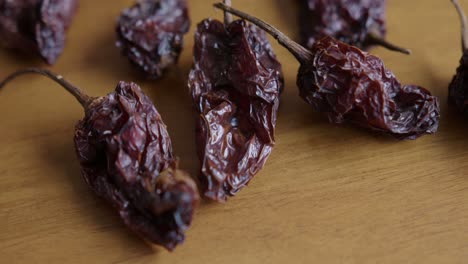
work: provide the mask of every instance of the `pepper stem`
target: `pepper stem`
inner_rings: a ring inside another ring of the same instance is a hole
[[[19,70],[7,76],[4,80],[0,82],[0,90],[7,84],[11,81],[20,76],[27,74],[39,74],[47,77],[59,84],[75,97],[84,108],[94,99],[85,94],[82,90],[65,80],[62,76],[49,71],[44,69],[34,68],[26,68],[28,69]]]
[[[366,42],[384,47],[387,49],[405,54],[410,55],[411,53],[412,52],[408,49],[401,47],[395,45],[380,37],[373,33],[369,33],[369,35],[367,35]]]
[[[451,1],[455,7],[457,12],[459,16],[461,21],[462,35],[462,47],[463,51],[464,51],[468,50],[468,36],[467,19],[465,13],[464,13],[458,0],[451,0]]]
[[[226,5],[222,3],[217,3],[213,5],[219,9],[224,10],[225,12],[233,14],[254,24],[265,31],[273,36],[278,42],[292,53],[300,63],[305,63],[311,60],[313,56],[311,52],[299,44],[295,42],[288,37],[276,28],[261,20],[243,12]]]
[[[231,14],[225,11],[224,14],[224,23],[227,25],[231,23],[233,19],[233,18]],[[226,6],[231,6],[231,0],[225,0],[223,1]]]

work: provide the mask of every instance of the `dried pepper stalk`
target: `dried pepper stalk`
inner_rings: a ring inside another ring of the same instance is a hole
[[[384,39],[386,34],[386,21],[385,16],[386,0],[299,0],[300,10],[299,21],[300,19],[302,41],[303,45],[311,49],[315,42],[326,36],[330,36],[338,40],[350,45],[356,46],[361,49],[366,50],[375,45],[379,45],[394,51],[410,54],[408,49],[402,48],[388,42]]]
[[[204,194],[208,198],[219,201],[226,201],[229,196],[233,196],[246,185],[264,165],[271,152],[275,142],[274,134],[279,104],[279,96],[283,86],[281,67],[264,32],[255,26],[240,20],[231,22],[230,15],[226,15],[224,24],[218,20],[206,19],[199,23],[195,36],[194,57],[194,65],[190,73],[188,84],[192,95],[194,106],[199,115],[197,122],[197,144],[202,165],[200,179]]]
[[[297,58],[301,65],[298,73],[297,84],[300,90],[300,95],[315,111],[327,113],[331,122],[340,124],[346,121],[372,130],[391,135],[400,139],[414,139],[424,134],[431,134],[437,132],[440,113],[438,99],[430,94],[426,89],[411,85],[401,85],[391,71],[385,69],[382,60],[365,52],[329,37],[322,38],[309,50],[294,42],[274,27],[256,18],[218,2],[216,7],[241,17],[255,24],[272,35]]]
[[[64,0],[60,1],[54,0],[23,0],[19,1],[5,0],[0,0],[0,44],[8,48],[18,50],[22,52],[37,54],[48,64],[54,64],[64,49],[66,36],[66,32],[71,23],[78,6],[78,0]]]
[[[183,48],[183,35],[188,32],[190,26],[190,22],[186,0],[138,0],[135,5],[123,11],[118,21],[117,30],[117,46],[121,48],[122,53],[141,71],[150,79],[155,79],[160,78],[168,67],[177,63],[181,52]]]
[[[460,64],[452,81],[449,86],[449,103],[457,107],[460,112],[468,116],[468,55],[468,38],[467,19],[458,1],[456,0],[451,0],[455,7],[459,15],[461,21],[462,31],[462,50],[463,54],[460,60]]]
[[[85,116],[76,126],[74,140],[83,178],[96,194],[104,198],[116,209],[126,225],[132,230],[149,242],[161,245],[172,251],[184,238],[184,232],[190,225],[194,209],[198,201],[198,192],[195,184],[188,174],[178,169],[176,160],[173,156],[171,141],[161,117],[150,100],[142,91],[139,86],[133,83],[119,82],[114,92],[102,97],[93,98],[86,95],[78,88],[67,82],[60,76],[45,70],[35,69],[26,69],[14,73],[0,84],[0,88],[16,77],[28,73],[34,73],[46,76],[60,84],[78,100],[85,110]]]

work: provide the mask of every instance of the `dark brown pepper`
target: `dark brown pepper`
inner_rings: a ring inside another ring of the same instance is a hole
[[[66,36],[66,32],[70,24],[78,6],[78,0],[20,0],[16,1],[6,0],[0,0],[0,44],[8,48],[20,51],[26,53],[38,54],[43,60],[49,64],[54,64],[64,49]]]
[[[186,0],[138,0],[135,5],[123,11],[118,21],[117,30],[117,46],[121,48],[122,54],[126,56],[130,61],[133,64],[149,78],[154,79],[160,78],[169,67],[177,63],[181,52],[183,48],[183,35],[188,32],[190,25]]]
[[[194,57],[194,65],[190,73],[188,85],[192,94],[194,106],[198,114],[197,127],[197,144],[202,165],[200,177],[200,182],[205,196],[216,201],[225,201],[246,186],[253,177],[264,165],[271,152],[275,142],[274,135],[279,104],[279,96],[283,86],[281,67],[264,32],[255,26],[240,20],[231,22],[229,14],[223,23],[217,20],[206,19],[199,23],[195,36]]]
[[[310,51],[290,39],[275,28],[260,20],[242,12],[222,4],[218,3],[216,7],[239,16],[255,24],[271,34],[296,57],[301,64],[297,79],[301,97],[312,106],[315,111],[327,113],[330,121],[336,123],[348,122],[402,139],[414,139],[424,134],[431,134],[437,132],[440,113],[438,99],[423,88],[411,85],[402,86],[391,72],[385,68],[382,60],[365,52],[329,37],[322,38],[315,43]]]
[[[386,30],[386,21],[385,16],[386,0],[298,0],[300,13],[299,19],[302,39],[302,42],[305,47],[312,48],[315,42],[326,36],[330,36],[347,44],[366,50],[375,45],[379,45],[391,50],[407,54],[411,54],[408,49],[402,48],[390,43],[385,40]]]
[[[462,33],[462,52],[463,54],[460,60],[460,64],[456,71],[456,74],[453,78],[450,84],[448,89],[449,93],[448,97],[449,101],[449,104],[454,105],[460,112],[466,116],[468,116],[468,38],[467,19],[458,1],[456,0],[451,0],[455,7],[459,16],[461,21]]]
[[[103,97],[92,98],[86,95],[79,89],[66,81],[62,77],[45,70],[33,69],[25,69],[12,74],[0,84],[0,88],[18,76],[28,73],[42,74],[54,80],[70,92],[84,108],[85,116],[76,126],[74,140],[83,178],[96,194],[108,201],[117,211],[126,225],[144,239],[172,250],[184,240],[184,232],[190,225],[194,209],[198,202],[198,192],[195,184],[188,174],[177,168],[177,160],[173,157],[171,141],[161,117],[154,106],[138,85],[133,83],[119,82],[115,91]]]

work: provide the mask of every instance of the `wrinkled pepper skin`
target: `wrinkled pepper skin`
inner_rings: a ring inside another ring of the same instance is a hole
[[[190,22],[186,0],[138,0],[135,5],[123,11],[118,21],[117,28],[117,41],[116,45],[121,49],[123,55],[134,65],[150,79],[157,79],[163,76],[164,72],[171,66],[177,63],[181,52],[183,48],[183,38],[190,28]]]
[[[65,46],[66,32],[71,23],[78,6],[78,0],[11,0],[0,0],[0,44],[7,48],[15,50],[25,53],[39,56],[47,63],[51,65],[54,64],[63,51]]]
[[[468,51],[465,51],[460,61],[460,65],[457,69],[456,74],[451,82],[449,86],[449,103],[457,108],[460,112],[466,116],[468,116]]]
[[[189,77],[188,85],[192,95],[194,106],[198,114],[197,129],[197,144],[202,165],[200,177],[201,188],[205,196],[211,199],[222,202],[226,201],[229,196],[233,196],[246,185],[264,165],[271,152],[275,142],[274,135],[279,105],[279,98],[283,85],[283,79],[280,65],[264,32],[258,28],[243,21],[238,20],[226,25],[219,21],[207,19],[199,24],[195,35],[194,58],[194,65]]]
[[[386,34],[386,20],[385,16],[386,0],[299,0],[300,12],[299,19],[302,39],[302,43],[305,47],[312,48],[314,42],[326,36],[330,36],[343,42],[357,47],[363,50],[368,50],[372,45],[367,38],[370,32],[379,37],[384,38]]]
[[[117,211],[127,226],[147,241],[164,246],[169,250],[173,249],[184,240],[184,232],[190,225],[194,209],[198,202],[198,192],[194,181],[184,172],[177,169],[177,162],[173,156],[171,142],[165,125],[155,107],[136,84],[120,82],[114,92],[106,96],[95,99],[86,108],[85,118],[77,124],[75,134],[75,144],[83,178],[95,193],[107,200]]]
[[[382,60],[365,52],[329,37],[325,37],[314,44],[311,50],[313,57],[306,63],[302,63],[298,75],[297,84],[300,90],[300,96],[313,107],[315,111],[327,113],[331,122],[336,123],[350,122],[366,128],[392,135],[399,139],[414,139],[425,134],[431,134],[437,131],[439,122],[440,112],[438,99],[430,94],[426,89],[411,85],[401,85],[392,72],[384,68]]]

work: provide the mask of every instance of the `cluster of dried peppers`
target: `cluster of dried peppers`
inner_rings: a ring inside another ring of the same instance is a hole
[[[196,134],[199,156],[202,164],[199,178],[202,191],[207,198],[224,202],[244,187],[264,165],[275,143],[275,129],[283,82],[281,67],[263,30],[272,35],[297,58],[301,65],[297,79],[300,95],[315,111],[327,113],[331,123],[348,122],[401,139],[410,139],[437,132],[440,117],[438,100],[423,88],[412,85],[402,85],[378,58],[360,50],[376,45],[407,53],[409,52],[385,41],[385,0],[374,1],[366,0],[301,0],[301,19],[303,39],[308,49],[294,42],[270,25],[256,18],[230,7],[229,0],[214,5],[225,11],[225,22],[207,19],[199,23],[195,35],[194,64],[189,76],[188,84],[198,116]],[[171,141],[161,117],[149,99],[135,83],[120,82],[114,92],[103,97],[91,98],[61,77],[46,70],[26,69],[14,73],[0,83],[0,88],[18,76],[29,73],[42,74],[58,83],[74,96],[85,109],[85,117],[75,127],[75,145],[84,181],[100,196],[107,200],[119,213],[126,225],[147,241],[161,245],[171,250],[184,240],[184,232],[191,223],[193,212],[199,200],[197,187],[188,174],[178,169],[177,160],[173,155]],[[136,4],[122,13],[117,24],[118,45],[129,60],[150,78],[159,78],[170,65],[176,64],[183,45],[183,35],[188,31],[190,24],[186,0],[138,0]],[[76,9],[77,1],[0,1],[0,41],[8,47],[36,51],[49,63],[54,63],[63,48],[66,30]],[[467,94],[464,75],[468,68],[466,20],[457,1],[453,0],[462,19],[464,51],[460,66],[450,88],[450,98],[464,113]],[[231,13],[245,19],[232,21]]]
[[[49,64],[54,64],[63,51],[66,37],[66,32],[72,20],[78,6],[78,0],[64,0],[60,1],[44,0],[12,1],[10,0],[0,0],[0,44],[8,48],[17,50],[23,52],[36,54]]]
[[[315,111],[327,113],[331,122],[336,123],[348,122],[402,139],[414,139],[422,135],[435,133],[438,129],[440,113],[438,99],[430,94],[426,89],[412,85],[401,85],[392,73],[385,68],[381,59],[330,37],[325,37],[315,42],[309,50],[296,43],[272,26],[258,19],[219,2],[215,7],[239,16],[253,23],[272,35],[297,58],[301,65],[297,77],[297,84],[300,91],[300,95]]]

